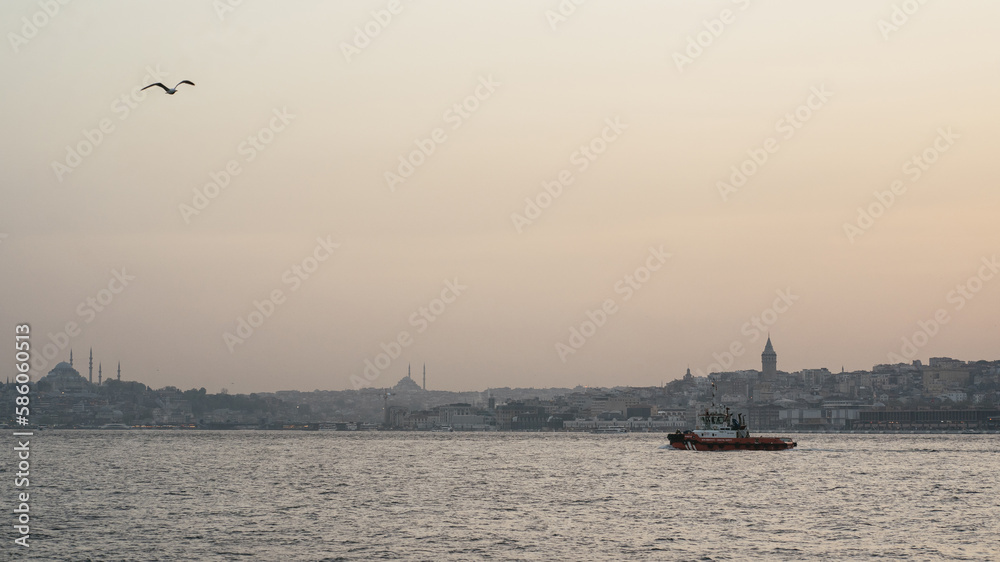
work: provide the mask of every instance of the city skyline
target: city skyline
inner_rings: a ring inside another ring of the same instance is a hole
[[[998,360],[989,358],[965,359],[948,356],[940,356],[924,358],[914,358],[911,363],[882,363],[863,368],[848,370],[842,365],[838,371],[827,366],[801,368],[785,370],[778,367],[778,357],[769,336],[761,352],[759,368],[731,368],[692,373],[690,367],[676,377],[661,379],[658,384],[637,385],[633,384],[573,384],[543,387],[504,385],[502,380],[491,381],[491,385],[480,388],[427,388],[427,373],[426,364],[422,365],[422,379],[420,383],[412,377],[411,365],[407,365],[405,374],[395,379],[390,374],[384,380],[386,386],[362,386],[354,389],[390,390],[404,388],[410,390],[457,392],[485,392],[491,389],[503,388],[544,389],[585,387],[604,388],[627,387],[637,388],[665,386],[669,382],[681,380],[688,377],[709,378],[740,373],[756,373],[762,383],[767,384],[773,383],[779,373],[785,375],[797,375],[807,372],[825,371],[832,375],[840,374],[869,373],[876,371],[878,367],[925,367],[943,361],[947,363],[956,361],[964,363],[991,362]],[[37,375],[36,380],[52,374],[75,373],[82,380],[93,384],[93,353],[91,348],[87,376],[75,368],[71,348],[68,361],[58,361],[43,374]],[[288,391],[309,391],[292,388],[259,389],[234,389],[224,386],[218,389],[225,393],[237,390],[244,394],[269,393]],[[152,389],[158,388],[138,376],[124,381],[142,383]],[[121,381],[121,363],[118,361],[116,381]],[[315,388],[314,391],[349,390],[337,388]],[[101,386],[100,362],[97,386]],[[177,387],[171,383],[159,388]],[[764,386],[765,392],[770,390]]]
[[[991,357],[1000,335],[1000,271],[996,150],[1000,65],[990,23],[1000,16],[1000,5],[978,3],[969,11],[948,4],[848,1],[826,5],[719,0],[695,3],[445,3],[432,6],[405,1],[279,5],[181,0],[167,7],[114,0],[99,5],[5,2],[5,134],[0,137],[0,263],[4,317],[31,325],[36,378],[69,356],[94,347],[148,385],[253,392],[392,386],[412,365],[428,364],[428,388],[484,388],[497,379],[512,387],[655,386],[692,371],[755,369],[769,331],[781,356],[778,369],[858,369],[933,357]],[[171,95],[147,85],[191,81]],[[0,362],[13,363],[10,346],[0,348]]]
[[[138,382],[119,379],[93,384],[69,363],[61,362],[34,386],[39,400],[45,403],[44,422],[55,427],[82,429],[117,423],[122,427],[208,429],[383,429],[489,431],[503,430],[670,431],[689,426],[696,413],[711,405],[724,405],[745,414],[756,428],[780,426],[825,431],[852,430],[855,424],[885,432],[905,429],[892,424],[906,422],[910,429],[996,429],[1000,388],[1000,360],[958,360],[942,356],[909,364],[878,365],[869,370],[836,373],[825,368],[788,372],[776,370],[777,354],[769,340],[761,354],[761,369],[714,373],[704,378],[687,371],[683,377],[658,386],[577,386],[570,388],[515,388],[496,386],[481,390],[429,390],[412,379],[412,368],[391,387],[354,390],[281,391],[245,394],[211,393],[204,388],[184,390],[171,385],[156,389]],[[16,386],[9,381],[1,390],[11,394]]]

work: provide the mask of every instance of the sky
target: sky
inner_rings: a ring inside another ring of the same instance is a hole
[[[236,393],[393,386],[412,364],[416,380],[426,363],[429,390],[479,390],[491,387],[658,385],[691,373],[758,368],[768,332],[782,371],[859,369],[942,356],[968,360],[997,359],[1000,301],[998,146],[1000,80],[999,3],[982,0],[919,3],[914,0],[772,1],[343,1],[179,0],[163,3],[106,0],[98,3],[11,0],[0,6],[3,128],[0,143],[0,306],[10,341],[18,324],[30,324],[35,380],[74,352],[74,366],[86,377],[89,349],[107,376],[120,362],[125,380]],[[174,95],[139,88],[156,81],[171,87],[185,79]],[[13,364],[13,345],[2,345],[0,364]]]

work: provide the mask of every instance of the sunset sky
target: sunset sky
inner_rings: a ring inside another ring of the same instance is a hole
[[[3,2],[0,162],[0,303],[10,343],[16,322],[31,323],[37,378],[70,355],[83,375],[91,346],[107,377],[120,360],[124,378],[151,385],[238,392],[386,387],[426,362],[430,389],[480,390],[488,387],[658,385],[691,371],[758,369],[768,330],[782,369],[869,369],[875,364],[943,356],[967,360],[1000,358],[1000,168],[1000,45],[996,33],[1000,2],[965,0],[919,4],[914,0],[772,1],[443,1],[290,2],[182,0],[167,2]],[[169,87],[187,79],[174,95],[141,87],[160,80]],[[0,362],[13,364],[13,345],[0,345]]]

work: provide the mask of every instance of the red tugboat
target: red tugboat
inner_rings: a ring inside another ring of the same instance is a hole
[[[714,405],[710,408],[706,408],[702,414],[698,416],[698,428],[693,431],[676,432],[668,435],[669,441],[674,448],[681,449],[703,451],[751,450],[783,450],[795,447],[796,443],[789,438],[761,437],[751,437],[742,414],[735,417],[728,407]]]

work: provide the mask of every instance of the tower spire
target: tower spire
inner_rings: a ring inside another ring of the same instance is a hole
[[[776,353],[773,348],[769,335],[764,349],[762,353],[762,369],[761,378],[765,381],[772,381],[776,380]]]
[[[93,382],[93,359],[92,346],[90,349],[89,363],[88,376],[88,382],[92,384]]]

